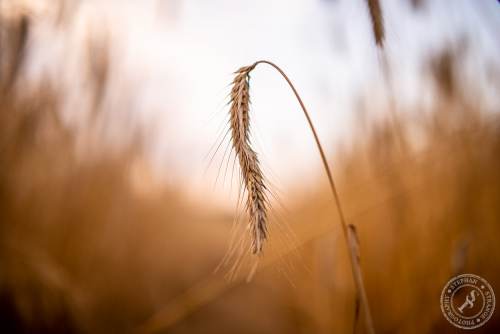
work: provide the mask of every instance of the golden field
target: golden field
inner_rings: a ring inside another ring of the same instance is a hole
[[[0,102],[0,325],[4,333],[340,333],[364,333],[363,317],[356,318],[355,294],[347,250],[326,178],[319,174],[317,184],[297,186],[292,205],[281,211],[273,204],[269,222],[271,235],[252,281],[246,282],[246,264],[233,280],[226,279],[229,265],[214,273],[227,248],[235,215],[244,213],[215,207],[199,199],[212,194],[201,194],[194,200],[179,186],[166,185],[155,178],[143,153],[144,134],[139,132],[122,150],[101,144],[102,136],[90,120],[84,134],[67,127],[59,114],[61,92],[47,84],[27,89],[22,74],[29,22],[25,17],[7,26],[9,39],[2,39],[2,68]],[[377,333],[459,333],[441,314],[439,299],[444,284],[455,274],[471,272],[484,277],[500,293],[500,261],[500,115],[484,110],[479,99],[468,96],[456,76],[460,71],[460,53],[453,50],[434,55],[428,62],[429,83],[435,85],[437,97],[430,107],[414,106],[411,114],[393,104],[388,117],[376,121],[360,115],[358,130],[351,144],[340,148],[330,158],[347,221],[356,226],[367,293]],[[89,74],[95,100],[93,113],[102,113],[99,102],[109,59],[104,54]],[[498,309],[488,323],[474,333],[500,333],[500,319]],[[363,97],[362,114],[371,114],[370,96]],[[83,139],[86,149],[78,149]]]

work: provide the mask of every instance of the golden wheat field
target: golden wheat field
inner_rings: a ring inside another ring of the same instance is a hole
[[[1,0],[0,9],[0,333],[428,333],[500,333],[500,306],[495,307],[494,293],[500,298],[500,42],[496,32],[500,26],[500,4],[496,1],[365,0],[229,1],[150,0],[146,1]],[[460,287],[454,277],[467,274],[474,275]]]

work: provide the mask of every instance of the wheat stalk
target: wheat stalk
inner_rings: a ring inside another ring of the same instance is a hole
[[[243,67],[238,70],[232,84],[230,114],[230,122],[233,147],[238,158],[245,188],[247,192],[246,209],[250,217],[249,224],[252,241],[252,253],[261,254],[267,235],[267,212],[268,204],[266,194],[267,189],[264,183],[264,179],[256,153],[251,147],[249,138],[250,132],[249,103],[250,103],[249,86],[250,72],[259,64],[268,64],[278,71],[287,82],[292,90],[300,105],[315,139],[337,208],[344,236],[347,243],[351,262],[351,266],[358,297],[364,310],[367,332],[371,334],[375,333],[365,289],[359,259],[359,250],[354,225],[347,225],[340,201],[327,159],[314,126],[307,110],[302,100],[294,86],[286,74],[274,63],[261,59],[250,66]]]
[[[382,11],[379,0],[367,0],[368,8],[369,8],[370,16],[372,24],[372,28],[376,44],[381,48],[383,47],[384,39],[385,35],[384,24],[382,13]]]

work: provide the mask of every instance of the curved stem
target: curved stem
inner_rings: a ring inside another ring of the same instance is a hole
[[[254,67],[261,63],[267,64],[275,68],[283,77],[287,82],[295,95],[304,113],[314,137],[317,147],[321,156],[322,162],[328,178],[329,184],[335,200],[343,230],[345,236],[347,237],[347,225],[345,220],[343,211],[341,206],[339,197],[336,188],[327,159],[314,126],[307,110],[300,96],[292,83],[288,77],[283,70],[273,63],[269,61],[263,60],[255,62],[252,66]]]
[[[337,208],[344,235],[346,241],[348,245],[348,249],[350,254],[351,265],[354,279],[358,295],[364,308],[366,331],[371,334],[375,333],[372,320],[367,297],[363,281],[361,269],[359,263],[359,254],[358,254],[356,237],[354,227],[349,228],[346,222],[339,197],[327,159],[314,126],[307,110],[300,96],[291,81],[281,68],[269,61],[265,60],[259,60],[252,65],[251,68],[255,68],[258,64],[268,64],[278,71],[287,82],[298,101],[303,111],[313,135],[322,160],[323,165],[327,175],[329,183]]]

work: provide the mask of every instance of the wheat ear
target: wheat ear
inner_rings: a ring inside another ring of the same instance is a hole
[[[255,66],[241,67],[237,72],[232,85],[231,96],[230,119],[232,144],[238,158],[245,189],[247,191],[246,208],[250,218],[249,226],[252,242],[251,246],[253,254],[257,254],[262,252],[264,242],[267,237],[267,206],[266,187],[264,183],[264,179],[256,152],[252,148],[250,144],[250,133],[249,110],[250,97],[249,96],[249,73]]]
[[[352,271],[357,292],[364,311],[366,328],[369,334],[375,333],[363,280],[359,259],[359,250],[355,236],[355,228],[351,225],[347,225],[336,188],[327,159],[314,126],[307,110],[302,100],[294,86],[286,74],[276,65],[270,61],[260,60],[250,66],[242,67],[237,71],[232,86],[231,94],[230,121],[233,147],[238,157],[245,188],[247,192],[246,209],[250,217],[249,225],[252,239],[252,250],[254,254],[262,252],[263,244],[267,237],[267,207],[266,188],[256,152],[252,149],[249,138],[250,132],[249,105],[250,101],[249,90],[249,73],[259,64],[268,64],[278,71],[287,82],[292,90],[300,105],[315,139],[337,208],[345,239],[347,243],[350,256]]]

